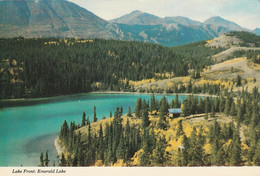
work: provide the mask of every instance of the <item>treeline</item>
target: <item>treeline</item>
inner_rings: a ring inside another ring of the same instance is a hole
[[[13,38],[11,39],[0,39],[0,85],[1,87],[0,98],[39,97],[92,91],[99,90],[118,90],[133,91],[133,89],[128,83],[129,79],[135,81],[156,77],[156,73],[164,74],[165,73],[171,73],[177,76],[183,76],[188,75],[188,70],[192,68],[201,71],[207,65],[213,63],[208,56],[218,53],[220,49],[206,47],[201,43],[181,47],[169,48],[158,45],[146,43],[96,39],[92,41],[73,39],[58,39],[54,38],[42,39],[35,39]],[[126,83],[120,81],[127,79]]]
[[[242,56],[247,58],[248,59],[252,60],[254,63],[259,64],[260,64],[260,50],[247,50],[249,51],[242,50],[238,50],[240,51],[236,51],[234,52],[232,57],[234,58],[241,57],[242,57]]]
[[[100,124],[98,132],[93,130],[90,122],[80,124],[88,130],[86,139],[82,140],[82,133],[74,131],[80,127],[71,122],[70,128],[65,120],[63,125],[59,137],[68,152],[66,157],[63,153],[60,162],[60,166],[82,166],[103,165],[110,166],[121,161],[126,166],[210,166],[230,166],[253,165],[260,165],[260,104],[259,105],[260,95],[256,87],[252,94],[244,91],[240,92],[240,96],[235,99],[232,97],[222,97],[198,99],[197,97],[191,96],[182,103],[178,100],[178,96],[170,102],[164,97],[159,101],[152,95],[149,101],[139,98],[136,103],[134,118],[129,109],[127,116],[126,124],[123,126],[122,110],[117,107],[111,123],[106,123],[105,128]],[[179,119],[174,140],[183,139],[177,151],[166,151],[166,147],[170,145],[165,136],[165,132],[171,128],[168,112],[168,108],[178,108],[179,106],[182,110],[182,116],[188,116],[192,114],[205,113],[205,119],[211,118],[215,119],[213,125],[210,126],[209,131],[205,131],[205,126],[194,126],[189,138],[185,133],[183,127],[183,121]],[[215,115],[216,112],[232,117],[229,123],[220,124]],[[148,115],[150,110],[150,114],[154,111],[159,113],[159,115],[152,115],[157,119],[155,123],[152,123]],[[243,144],[248,147],[243,148],[240,134],[244,124],[248,132],[243,131],[244,135]],[[132,118],[141,119],[141,123],[131,123]],[[210,152],[205,152],[205,147],[206,143],[210,144]],[[133,162],[134,158],[138,158],[138,163]],[[84,113],[82,119],[86,120]]]
[[[141,88],[140,87],[139,92],[144,93],[144,92],[151,93],[174,93],[187,93],[198,94],[202,93],[203,94],[220,95],[224,93],[224,95],[226,95],[232,93],[234,94],[236,92],[230,92],[230,89],[225,88],[225,86],[219,84],[215,84],[205,83],[202,85],[194,85],[191,81],[186,85],[182,83],[176,83],[172,86],[168,88],[164,89],[160,88]],[[235,85],[240,86],[241,86],[241,83],[242,78],[239,76],[240,79],[238,81],[237,78],[234,80]],[[239,82],[240,84],[238,84]]]
[[[241,31],[240,32],[236,31],[235,32],[231,32],[225,35],[230,36],[234,36],[240,39],[241,41],[242,39],[242,44],[241,42],[240,46],[251,47],[260,47],[260,36],[257,35],[249,32]]]

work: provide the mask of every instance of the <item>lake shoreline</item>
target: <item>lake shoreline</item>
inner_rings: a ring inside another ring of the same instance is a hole
[[[148,93],[132,92],[114,91],[95,91],[93,92],[83,93],[64,95],[55,96],[51,97],[33,98],[28,98],[10,99],[4,99],[0,100],[0,109],[3,108],[9,107],[26,106],[44,103],[47,103],[64,99],[68,97],[73,97],[85,95],[90,94],[116,94],[143,95],[153,95],[151,94],[158,95],[166,95],[164,96],[170,95],[168,96],[179,94],[177,95],[183,96],[187,96],[191,95],[201,97],[217,97],[217,95],[203,94],[182,93]]]
[[[1,102],[11,102],[28,101],[38,101],[51,100],[55,98],[60,98],[72,96],[78,96],[88,94],[143,94],[166,95],[177,95],[175,94],[187,96],[189,95],[200,96],[206,96],[211,97],[209,96],[215,97],[218,95],[205,94],[201,94],[183,93],[152,93],[142,92],[144,93],[138,92],[132,92],[114,91],[92,91],[94,92],[82,93],[74,94],[62,95],[50,97],[46,97],[32,98],[25,98],[7,99],[2,99]]]
[[[144,95],[142,94],[150,95],[154,94],[155,95],[175,95],[177,94],[181,96],[187,96],[191,95],[198,96],[213,97],[217,97],[217,95],[204,94],[200,94],[184,93],[147,93],[143,92],[145,93],[135,92],[131,92],[115,91],[96,91],[94,92],[88,92],[91,94],[128,94],[139,95],[137,94]]]

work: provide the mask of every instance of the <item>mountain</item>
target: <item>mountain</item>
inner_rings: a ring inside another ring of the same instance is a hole
[[[134,11],[129,14],[127,14],[121,17],[111,20],[111,22],[116,23],[132,25],[152,25],[161,24],[165,21],[163,19],[154,15],[137,10],[135,11]]]
[[[197,25],[197,26],[201,25],[201,22],[192,20],[188,18],[180,16],[175,16],[177,17],[165,17],[164,19],[166,23],[177,23],[187,26],[193,26]]]
[[[109,23],[85,9],[73,3],[69,2],[65,0],[19,0],[21,1],[13,0],[9,1],[0,1],[1,16],[0,20],[1,32],[0,36],[11,37],[15,36],[34,37],[48,37],[52,36],[59,37],[97,37],[101,36],[105,38],[111,38],[111,32],[104,27]]]
[[[224,28],[229,31],[242,31],[246,30],[235,23],[224,19],[218,16],[214,16],[216,17],[212,17],[208,19],[205,22],[204,20],[204,24],[207,24],[215,26],[220,26]]]
[[[45,37],[76,38],[99,38],[123,40],[130,40],[155,43],[167,46],[176,46],[198,41],[211,39],[219,36],[223,34],[234,30],[236,31],[247,30],[234,23],[218,17],[213,17],[207,20],[203,23],[184,17],[179,16],[175,17],[167,17],[163,18],[147,13],[139,11],[134,11],[128,14],[113,20],[107,21],[97,16],[91,12],[73,3],[66,0],[11,0],[7,1],[0,1],[0,37],[13,37],[22,36],[27,38],[38,37]]]

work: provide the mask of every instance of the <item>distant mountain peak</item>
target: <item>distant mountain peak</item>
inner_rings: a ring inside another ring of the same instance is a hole
[[[208,24],[216,26],[220,26],[225,28],[229,30],[230,31],[241,31],[245,30],[245,29],[241,27],[237,24],[228,20],[225,19],[219,16],[214,16],[212,17],[211,17],[205,21],[204,20],[204,24]]]
[[[167,24],[168,23],[178,23],[186,26],[197,25],[201,25],[201,22],[193,20],[189,18],[181,16],[176,16],[174,17],[166,17],[164,18]]]
[[[139,10],[135,10],[130,13],[118,18],[111,20],[111,22],[123,24],[134,25],[138,24],[139,25],[149,25],[162,24],[163,19],[157,16],[144,12],[143,12]]]

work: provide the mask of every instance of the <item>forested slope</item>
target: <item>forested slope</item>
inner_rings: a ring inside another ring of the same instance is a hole
[[[188,75],[188,70],[192,68],[200,70],[213,62],[207,57],[223,50],[220,49],[205,47],[203,42],[176,48],[169,48],[158,45],[146,43],[117,41],[97,39],[93,40],[67,39],[57,39],[53,38],[45,39],[34,39],[14,38],[12,39],[0,39],[0,82],[1,88],[0,98],[38,97],[59,95],[100,90],[117,90],[134,91],[132,87],[127,83],[131,80],[136,81],[155,77],[164,73],[169,73],[173,76],[183,76]]]

